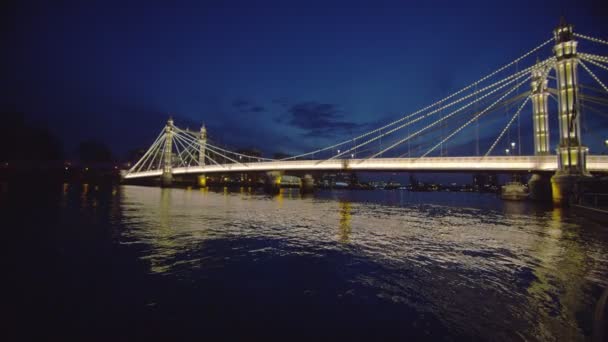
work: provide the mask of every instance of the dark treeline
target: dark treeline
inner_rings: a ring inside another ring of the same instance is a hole
[[[52,133],[48,128],[42,125],[28,122],[24,113],[18,112],[2,112],[4,132],[0,136],[0,161],[6,162],[41,161],[49,162],[56,161],[65,161],[71,159],[65,150],[63,141]],[[97,163],[110,163],[115,160],[109,148],[105,143],[92,139],[79,143],[75,152],[71,155],[75,155],[80,163],[86,164]]]
[[[0,160],[5,162],[12,161],[59,161],[65,158],[63,143],[45,127],[41,127],[27,122],[23,113],[15,112],[3,112],[1,116],[4,128],[2,134],[0,134]]]
[[[4,131],[0,136],[0,183],[7,184],[3,182],[38,185],[43,183],[54,184],[61,182],[78,182],[89,183],[114,182],[119,179],[119,167],[106,143],[93,140],[81,141],[71,155],[77,157],[74,161],[65,151],[63,141],[55,135],[44,125],[31,123],[22,112],[2,112],[2,114]]]

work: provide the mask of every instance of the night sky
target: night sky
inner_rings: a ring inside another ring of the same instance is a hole
[[[79,141],[90,138],[106,142],[118,156],[150,144],[171,113],[178,126],[196,129],[204,122],[214,140],[231,147],[257,147],[269,155],[275,152],[297,153],[347,138],[418,109],[474,81],[550,38],[563,13],[577,32],[608,38],[607,14],[598,1],[512,1],[499,4],[489,1],[195,1],[189,2],[155,1],[129,2],[49,1],[41,3],[18,1],[3,4],[1,30],[3,60],[0,81],[0,110],[24,112],[32,120],[48,127],[64,141],[66,152],[71,155]],[[600,146],[599,142],[589,142],[590,146]]]

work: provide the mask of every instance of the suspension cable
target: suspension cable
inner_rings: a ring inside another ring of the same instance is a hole
[[[608,92],[608,88],[589,68],[580,60],[579,59],[579,63],[595,80],[604,90]]]
[[[594,42],[602,44],[608,45],[608,41],[588,36],[578,33],[573,33],[573,34],[575,37],[585,39]]]
[[[518,89],[520,85],[529,80],[532,77],[528,77],[522,82],[518,84],[518,85],[507,92],[497,100],[485,109],[480,112],[472,118],[455,130],[449,135],[440,142],[430,149],[419,158],[425,157],[439,146],[444,143],[459,132],[491,109],[508,95],[512,92]],[[524,107],[522,106],[520,109]]]
[[[397,146],[411,138],[418,135],[423,132],[432,127],[454,115],[464,109],[472,105],[472,103],[470,103],[436,121],[433,122],[404,138],[400,140],[369,158],[368,159],[377,157],[379,155]],[[525,80],[519,83],[518,86],[526,82],[530,77],[529,75]],[[488,93],[481,97],[480,100],[487,96],[492,93]],[[509,90],[507,94],[511,92],[515,89],[515,87]],[[491,92],[495,92],[501,88],[497,88]]]
[[[601,62],[608,63],[608,57],[603,56],[599,55],[584,53],[580,53],[577,55],[585,59],[590,59],[595,60]]]
[[[136,163],[131,169],[129,169],[127,173],[131,173],[145,157],[146,155],[150,153],[155,146],[159,141],[163,135],[164,133],[164,128],[159,134],[150,147],[144,154]]]
[[[608,66],[606,66],[598,62],[593,60],[594,59],[582,58],[584,60],[596,66],[605,70],[608,70]]]
[[[525,100],[504,128],[497,138],[493,143],[486,153],[485,152],[484,158],[488,156],[492,151],[509,128],[517,116],[518,117],[520,116],[519,115],[522,110],[531,98],[531,96],[527,96]]]
[[[473,101],[459,108],[447,115],[435,121],[435,123],[439,123],[443,121],[491,95],[517,81],[524,75],[523,73],[503,84]],[[432,115],[445,108],[445,106],[409,121],[377,136],[367,140],[355,146],[357,148],[364,146],[383,137],[391,134],[398,130],[431,116]],[[383,149],[382,152],[375,154],[373,158],[385,152],[417,135],[428,128],[435,126],[432,124],[412,134],[411,134],[406,138],[401,140],[395,144]],[[354,149],[352,148],[331,157],[326,160],[332,160],[337,158],[352,151]],[[466,97],[471,97],[475,94],[471,94]],[[510,75],[507,79],[513,78]]]
[[[452,94],[410,114],[371,131],[362,134],[353,139],[349,139],[336,144],[292,157],[281,159],[279,160],[284,160],[293,159],[324,151],[335,148],[352,141],[353,140],[357,140],[378,132],[382,130],[395,125],[436,106],[480,84],[499,73],[531,55],[555,39],[551,38],[548,40],[509,63],[503,66],[491,73]],[[468,98],[473,95],[462,97],[460,101],[454,101],[452,104],[460,102]],[[530,67],[525,70],[522,70],[522,73],[528,71],[534,67]]]

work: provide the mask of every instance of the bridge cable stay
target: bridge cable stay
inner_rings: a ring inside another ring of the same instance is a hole
[[[507,77],[461,98],[460,98],[432,111],[422,115],[412,120],[411,118],[414,114],[407,117],[408,121],[401,125],[388,131],[382,132],[377,136],[355,146],[355,148],[360,147],[389,135],[398,130],[417,122],[465,100],[473,97],[497,86],[500,87],[481,97],[476,97],[473,103],[479,102],[492,93],[509,85],[525,75],[535,67],[533,66]],[[352,149],[348,149],[343,152],[333,156],[327,160],[336,158],[352,151]],[[553,60],[551,58],[544,63]],[[503,83],[506,83],[501,86],[498,86]],[[463,109],[469,106],[468,105],[462,108]]]
[[[498,110],[502,107],[506,107],[510,106],[510,104],[519,102],[522,99],[524,99],[529,96],[529,91],[515,96],[507,100],[502,101],[502,103],[500,98],[493,104],[487,107],[480,112],[476,112],[471,119],[464,123],[447,137],[444,140],[448,140],[475,121],[479,120],[480,117],[485,115],[486,116],[489,114]],[[436,145],[432,147],[425,153],[417,158],[421,158],[425,157],[438,147],[441,142]],[[503,93],[502,98],[503,98],[509,94]]]
[[[143,168],[145,172],[151,169],[155,159],[161,152],[165,145],[165,135],[161,134],[160,140],[155,145],[151,146],[150,153],[146,156],[145,156],[140,159],[141,163],[138,168],[132,168],[129,172],[133,171],[140,172]],[[149,166],[144,169],[147,164]],[[152,159],[150,160],[150,156]],[[151,161],[148,163],[149,160]]]
[[[178,137],[182,140],[183,143],[187,143],[188,148],[193,150],[194,151],[196,147],[197,149],[201,146],[199,142],[198,143],[198,138],[197,133],[192,132],[187,130],[183,130],[176,127],[177,134],[175,135]],[[191,156],[196,165],[198,165],[198,161],[196,159],[193,154]],[[207,143],[205,144],[206,148],[212,144]],[[225,156],[223,156],[224,158],[228,159],[230,159]],[[195,152],[195,154],[197,153],[199,152]]]
[[[480,109],[482,109],[488,106],[497,99],[496,104],[491,108],[486,109],[485,113],[482,113],[482,115],[486,115],[497,110],[501,107],[506,107],[512,102],[519,101],[522,97],[522,95],[515,96],[507,100],[502,101],[498,98],[502,96],[504,99],[505,92],[501,93],[488,98],[489,101]],[[431,124],[422,129],[427,137],[428,135],[432,141],[433,140],[432,135],[434,131],[436,131],[438,126],[434,125],[436,123],[431,123]],[[453,122],[458,126],[463,124],[469,119],[465,119],[465,120],[459,123]],[[479,113],[479,110],[476,110],[471,113],[472,117]],[[478,123],[481,115],[476,117],[473,121]],[[415,136],[411,135],[402,140],[402,141],[407,139],[408,141]],[[442,137],[444,145],[450,137],[446,138]],[[418,145],[419,150],[423,145]],[[444,119],[454,120],[451,118],[446,118]],[[483,123],[483,126],[486,126],[486,123]],[[490,112],[486,110],[491,109]],[[398,145],[399,141],[398,143],[393,145]]]
[[[484,155],[483,158],[488,157],[498,143],[502,138],[511,125],[517,116],[518,118],[520,114],[520,113],[525,106],[529,101],[531,97],[532,96],[528,95],[525,100],[518,109],[507,124],[503,129],[497,138],[490,147]]]
[[[577,55],[582,58],[585,59],[590,59],[599,62],[608,63],[608,57],[604,56],[597,55],[593,54],[585,53],[578,53]]]
[[[405,138],[402,139],[393,144],[381,151],[366,159],[374,158],[383,153],[399,145],[415,136],[416,136],[434,126],[449,118],[474,104],[471,102],[454,111],[440,119],[437,120],[427,125],[411,134]],[[484,95],[480,97],[480,100],[511,84],[512,82],[511,82],[499,87]],[[531,77],[529,76],[524,80],[507,92],[509,93],[515,90],[517,86],[521,85],[526,82]],[[515,81],[519,80],[522,76],[521,76],[517,78],[516,77]]]
[[[177,132],[183,134],[181,137],[189,141],[193,141],[198,147],[200,144],[198,141],[198,133],[187,130],[185,130],[175,127]],[[268,161],[272,161],[276,159],[274,159],[259,157],[247,155],[232,151],[227,150],[211,144],[210,144],[208,140],[205,146],[210,146],[215,149],[223,151],[227,153],[242,157],[253,159],[263,159]]]
[[[164,130],[159,133],[159,134],[150,147],[139,160],[136,164],[134,164],[132,168],[128,170],[128,172],[132,172],[142,161],[156,146],[161,139],[164,135]]]
[[[375,129],[362,134],[354,138],[358,140],[381,131],[385,129],[393,126],[430,109],[448,100],[453,98],[478,85],[498,74],[502,71],[512,66],[516,63],[528,57],[544,47],[555,39],[552,37],[509,63],[490,73],[476,81],[444,98],[401,118]],[[290,160],[325,151],[330,150],[353,141],[353,139],[349,139],[320,149],[281,159],[279,160]],[[461,99],[461,101],[466,99],[473,95],[469,95]]]
[[[503,108],[507,108],[511,103],[515,103],[525,98],[529,94],[525,93],[519,94],[502,101],[498,98],[502,96],[507,92],[503,92],[487,99],[490,100],[486,103],[484,105],[481,109],[491,109],[481,114],[487,117],[490,113],[495,112]],[[479,122],[481,116],[476,115],[479,114],[479,110],[471,111],[471,117],[472,117],[477,116],[478,117],[473,119],[474,122]],[[425,135],[430,136],[437,130],[437,126],[428,129],[425,133]],[[454,121],[454,124],[458,127],[465,124],[468,118],[464,118],[466,120]],[[491,103],[495,101],[497,98],[499,103],[498,103],[491,108],[489,107]],[[489,122],[484,122],[479,125],[486,127],[489,125]],[[423,145],[418,145],[417,148],[420,149]],[[432,136],[429,140],[433,140]]]
[[[156,157],[157,153],[158,155],[157,150],[164,144],[164,140],[161,140],[153,146],[152,147],[149,154],[146,155],[140,159],[139,164],[137,164],[128,172],[139,172],[143,169],[145,170],[149,170],[150,166],[147,169],[144,169],[145,165],[149,162],[151,156],[155,156],[152,160]],[[149,163],[149,166],[153,163],[153,161]]]
[[[190,151],[187,151],[187,146],[183,145],[180,140],[177,133],[172,136],[172,146],[174,146],[176,152],[177,160],[172,160],[172,164],[176,164],[177,167],[182,166],[188,166],[189,164],[185,161],[184,154]],[[180,144],[182,149],[180,152]]]
[[[456,114],[489,96],[517,81],[528,73],[523,71],[515,77],[515,74],[495,83],[498,84],[503,83],[506,79],[508,81],[485,94],[477,99],[477,101],[472,101],[452,112],[435,121],[434,123],[424,128],[409,135],[408,138],[403,139],[397,143],[392,145],[371,157],[374,158],[383,153],[404,142],[431,127],[446,120]],[[375,137],[369,139],[360,144],[356,145],[357,148],[364,146],[383,137],[391,134],[409,125],[425,119],[454,104],[454,101],[453,103],[446,105],[416,118],[383,133]],[[331,157],[327,160],[335,159],[342,155],[349,153],[353,149],[348,149]],[[474,96],[473,93],[462,98],[469,98]],[[488,89],[487,87],[479,91],[480,93]]]
[[[227,150],[214,145],[208,142],[207,141],[206,146],[211,146],[211,147],[224,152],[227,153],[238,156],[253,159],[257,159],[269,161],[274,161],[278,159],[276,159],[261,157],[247,155],[232,151]],[[177,131],[188,135],[183,138],[193,139],[197,144],[199,144],[197,140],[198,138],[197,133],[192,132],[183,130],[176,127]]]
[[[583,58],[582,59],[600,68],[608,71],[608,66],[602,64],[591,59]]]
[[[193,147],[196,147],[194,143],[187,140],[182,136],[180,134],[176,134],[175,137],[178,142],[185,145],[185,150],[189,152],[188,153],[191,159],[191,162],[194,163],[194,166],[199,166],[198,161],[194,154],[190,153],[191,148],[194,151]],[[210,155],[206,154],[206,158],[210,160],[214,163],[219,166],[222,166],[214,160]]]
[[[415,134],[421,133],[421,131],[425,131],[425,134],[429,135],[438,129],[437,128],[436,123],[432,123],[428,125],[414,134],[411,134],[406,137],[392,146],[395,147],[405,140],[410,140],[416,136]],[[500,103],[500,107],[508,105],[511,102],[519,100],[520,96],[518,96],[502,102]],[[493,101],[504,94],[504,92],[501,94],[493,96],[487,99],[490,100],[486,105],[486,106]],[[391,147],[389,146],[388,148],[381,152],[382,153],[387,152]],[[444,121],[451,118],[447,117],[443,117]],[[499,108],[496,105],[492,111],[493,111]],[[454,112],[448,115],[450,116],[454,115]],[[418,149],[423,145],[418,145]],[[475,111],[472,113],[476,113],[479,111]],[[499,98],[498,102],[502,101]],[[477,117],[477,121],[480,119]],[[444,140],[444,142],[448,140]]]
[[[218,151],[218,150],[227,151],[227,150],[222,149],[214,146],[215,145],[206,144],[205,147],[216,154],[226,159],[238,164],[245,166],[248,166],[244,163],[242,163],[223,154],[219,152]],[[200,146],[197,140],[193,139],[193,138],[182,135],[181,138],[191,142],[196,146]]]
[[[165,140],[161,140],[152,145],[148,151],[129,171],[130,172],[134,171],[137,172],[141,171],[142,167],[147,163],[149,159],[152,154],[156,155],[156,150],[158,147],[158,145],[162,145],[163,141]]]
[[[483,115],[514,91],[518,90],[519,86],[531,79],[531,75],[521,82],[507,92],[497,100],[485,109],[477,114],[472,118],[455,130],[440,142],[430,149],[419,158],[425,157],[443,143],[448,140],[459,132],[473,122],[478,118]]]
[[[601,39],[588,36],[578,33],[573,33],[573,34],[575,37],[591,41],[592,42],[608,45],[608,41],[603,40]]]
[[[187,136],[177,134],[179,135],[176,135],[181,141],[187,143],[189,148],[195,148],[200,146],[197,140]],[[223,155],[210,148],[208,148],[205,150],[211,152],[216,155],[228,160],[231,159]],[[194,156],[192,156],[193,160],[195,161],[195,165],[198,165],[198,162]],[[210,160],[215,161],[210,155],[206,155]],[[206,147],[210,147],[207,144]]]
[[[518,80],[520,78],[528,74],[527,72],[539,66],[533,66],[521,71],[517,74],[515,74],[495,83],[495,85],[501,83],[506,80],[510,80],[510,81],[487,94],[468,104],[462,107],[458,110],[449,114],[444,118],[446,119],[454,114],[468,107],[472,104],[482,100],[486,97],[495,92]],[[375,137],[367,140],[356,146],[359,147],[390,134],[406,126],[417,122],[428,117],[453,104],[462,100],[463,99],[456,101],[419,117],[381,134],[381,135]],[[348,150],[333,156],[328,159],[329,160],[337,158],[342,155],[349,153],[352,150]],[[554,58],[550,58],[540,64],[542,66],[549,63],[553,63]],[[489,86],[476,92],[480,93],[491,87]],[[470,98],[476,94],[470,94],[464,98]]]
[[[177,145],[181,145],[183,149],[183,153],[179,155],[180,161],[181,159],[185,167],[186,166],[191,166],[191,163],[195,162],[195,165],[198,165],[198,161],[197,159],[190,151],[192,145],[188,145],[186,141],[181,137],[179,135],[175,135],[176,147],[177,149]],[[184,156],[182,156],[182,154],[186,154],[190,157],[190,161],[186,162]]]
[[[608,88],[591,70],[586,66],[587,65],[580,60],[579,59],[579,64],[585,69],[604,90],[608,92]]]
[[[161,153],[157,152],[155,153],[154,153],[153,157],[150,161],[149,163],[148,170],[150,170],[155,164],[156,159],[159,155],[163,155]],[[165,141],[164,138],[161,144],[159,144],[159,148],[158,151],[159,151],[163,150],[165,145]],[[160,168],[160,167],[161,166],[157,167]]]

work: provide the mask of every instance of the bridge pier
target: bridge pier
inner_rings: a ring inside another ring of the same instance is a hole
[[[197,176],[197,185],[200,187],[198,188],[203,188],[207,187],[207,178],[205,174],[200,174],[202,175]]]
[[[303,194],[306,193],[313,193],[314,191],[314,179],[312,175],[308,174],[301,178],[300,192]]]
[[[528,183],[530,194],[530,199],[537,201],[551,201],[552,197],[552,189],[551,178],[549,175],[541,173],[533,173]]]
[[[265,185],[264,189],[266,193],[271,194],[278,194],[280,191],[282,173],[280,172],[274,171],[272,172],[267,172],[266,174]]]

